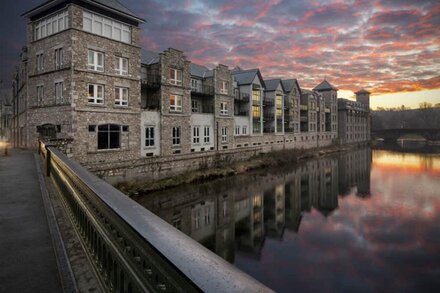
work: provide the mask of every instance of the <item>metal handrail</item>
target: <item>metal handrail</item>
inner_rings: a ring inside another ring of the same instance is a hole
[[[119,191],[78,164],[70,160],[54,146],[40,142],[39,151],[46,163],[47,175],[52,177],[75,228],[94,265],[104,287],[111,292],[195,292],[199,291],[210,292],[271,292],[271,290],[170,225]]]

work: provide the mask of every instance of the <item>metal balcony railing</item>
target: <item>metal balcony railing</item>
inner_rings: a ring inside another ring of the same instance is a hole
[[[65,208],[81,241],[97,272],[105,291],[112,292],[270,292],[271,290],[230,264],[155,215],[110,185],[68,158],[54,146],[40,141],[39,152],[45,162],[46,175],[50,176],[59,193]]]
[[[264,106],[272,106],[274,105],[274,101],[273,99],[265,98],[264,97],[263,102]]]
[[[209,96],[213,96],[214,94],[214,87],[210,85],[199,85],[199,86],[191,88],[191,93],[195,95]]]
[[[235,97],[234,96],[235,101],[244,102],[246,103],[249,102],[250,98],[250,95],[247,93],[240,93],[236,92]]]
[[[145,76],[142,76],[141,81],[142,85],[144,85],[151,88],[159,88],[161,85],[161,75],[159,74],[150,73]]]

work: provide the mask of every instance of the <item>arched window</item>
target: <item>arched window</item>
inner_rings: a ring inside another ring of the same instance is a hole
[[[120,148],[120,146],[121,126],[116,124],[106,124],[102,125],[98,125],[98,149],[116,149]]]
[[[60,131],[58,131],[59,126],[52,124],[44,124],[40,126],[37,126],[37,131],[40,135],[41,138],[50,139],[55,139],[56,137],[56,133]]]

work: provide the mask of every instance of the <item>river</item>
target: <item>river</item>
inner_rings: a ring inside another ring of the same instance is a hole
[[[211,250],[277,292],[373,292],[377,291],[400,292],[440,292],[440,154],[418,152],[411,148],[411,153],[400,150],[372,150],[368,148],[304,162],[296,166],[259,171],[196,185],[187,185],[134,199],[150,210]]]

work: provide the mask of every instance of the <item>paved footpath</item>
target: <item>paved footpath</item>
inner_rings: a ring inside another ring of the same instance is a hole
[[[0,292],[63,292],[58,271],[50,233],[41,193],[36,163],[32,152],[26,151],[12,151],[9,156],[0,155]]]

